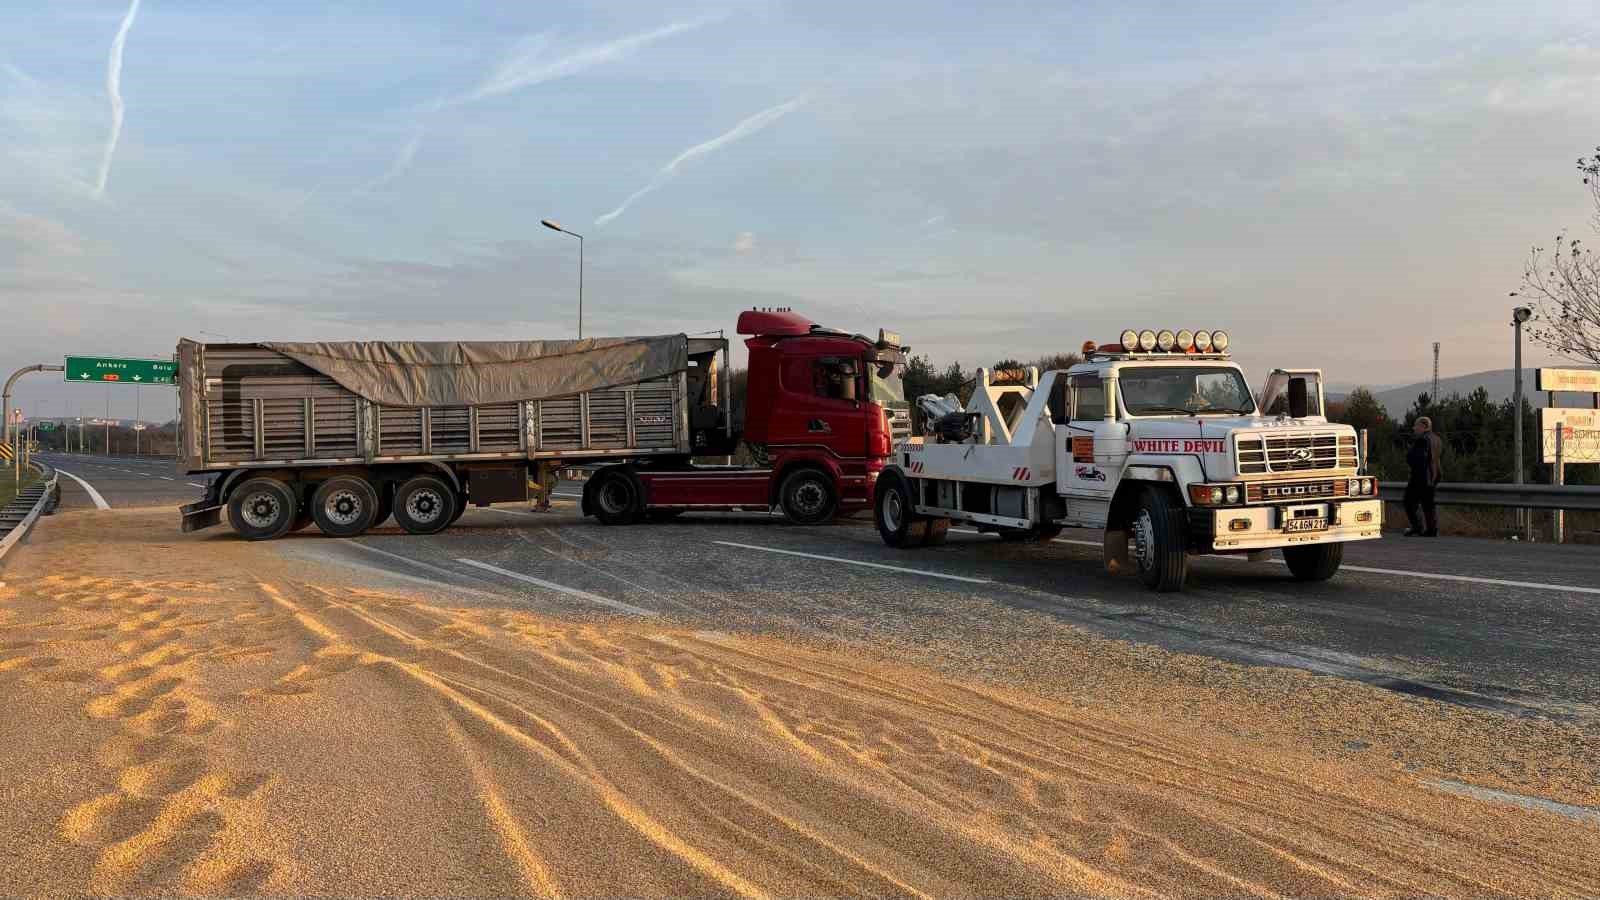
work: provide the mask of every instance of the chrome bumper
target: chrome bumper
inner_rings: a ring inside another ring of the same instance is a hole
[[[1298,504],[1273,507],[1264,506],[1197,511],[1191,514],[1191,524],[1203,530],[1197,543],[1209,545],[1210,552],[1232,552],[1275,549],[1312,544],[1346,542],[1381,538],[1384,511],[1381,499],[1364,500]],[[1328,529],[1312,532],[1287,532],[1283,524],[1290,519],[1293,511],[1310,507],[1326,507]]]

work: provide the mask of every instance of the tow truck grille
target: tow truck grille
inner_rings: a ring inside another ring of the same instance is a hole
[[[1357,464],[1357,450],[1354,436],[1340,433],[1321,434],[1269,435],[1242,436],[1236,439],[1236,453],[1237,471],[1241,474],[1261,474],[1337,468],[1355,468]]]
[[[1300,502],[1310,500],[1345,497],[1348,493],[1348,480],[1340,478],[1320,481],[1272,482],[1254,482],[1246,485],[1246,502],[1250,504]]]

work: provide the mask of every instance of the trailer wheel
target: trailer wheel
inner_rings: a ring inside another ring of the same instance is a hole
[[[914,512],[913,501],[910,488],[903,476],[891,470],[879,476],[875,491],[874,518],[884,543],[890,547],[903,548],[922,546],[927,538],[929,520]]]
[[[1183,588],[1188,570],[1188,556],[1184,539],[1184,520],[1182,508],[1174,503],[1167,493],[1158,488],[1146,488],[1135,511],[1131,529],[1134,541],[1134,556],[1140,578],[1146,586],[1160,592],[1176,592]]]
[[[227,507],[231,526],[245,540],[268,540],[277,538],[287,533],[294,524],[299,509],[294,494],[286,484],[273,478],[257,477],[246,480],[232,491]]]
[[[352,537],[362,534],[375,523],[379,506],[377,494],[369,482],[359,476],[337,476],[320,484],[312,496],[311,514],[319,529],[325,534],[336,537]]]
[[[440,478],[430,475],[416,475],[400,485],[395,494],[393,514],[397,523],[410,534],[427,535],[438,533],[449,525],[455,512],[456,492]]]
[[[624,470],[615,470],[602,473],[591,482],[592,509],[597,519],[603,524],[610,526],[632,525],[638,522],[644,515],[641,486],[632,474]]]
[[[795,524],[806,525],[822,524],[832,520],[837,512],[838,502],[832,479],[827,473],[814,469],[799,469],[785,478],[780,489],[780,505],[786,516]]]
[[[1287,566],[1295,579],[1301,581],[1325,581],[1332,577],[1341,566],[1344,547],[1343,543],[1328,543],[1284,548],[1282,552]]]
[[[456,493],[455,498],[456,508],[450,520],[451,525],[457,522],[464,514],[469,504],[467,495],[463,493]]]

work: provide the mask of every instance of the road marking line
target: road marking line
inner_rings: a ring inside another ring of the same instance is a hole
[[[56,471],[61,474],[71,478],[84,488],[98,509],[103,510],[110,509],[109,505],[95,488],[87,482],[73,473],[57,468]]]
[[[850,559],[727,541],[713,541],[712,543],[726,546],[841,563],[970,583],[983,584],[993,583],[991,579],[969,577]]]
[[[162,480],[175,481],[175,478],[167,476],[159,476]]]
[[[457,562],[493,572],[503,576],[533,584],[582,599],[623,612],[646,617],[657,616],[657,612],[548,581],[467,558],[456,558]]]
[[[435,587],[487,597],[503,602],[514,598],[501,594],[476,589],[459,585],[449,582],[439,582],[385,569],[381,569],[352,562],[343,562],[342,564],[381,573],[386,576],[428,585]],[[437,574],[453,580],[462,577],[474,577],[463,573],[459,573],[350,540],[339,543],[337,546],[351,546],[382,555]],[[299,548],[289,544],[291,555]]]
[[[1098,542],[1060,538],[1053,538],[1050,542],[1057,543],[1095,547],[1103,547],[1102,543]],[[949,528],[950,532],[980,535],[985,533],[972,529]]]
[[[207,487],[207,485],[203,483],[187,482],[188,485],[191,486],[203,488]]]

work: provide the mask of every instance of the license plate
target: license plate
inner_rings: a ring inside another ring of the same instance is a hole
[[[1309,517],[1287,520],[1284,526],[1284,531],[1290,533],[1313,532],[1328,530],[1328,519],[1324,517]]]

